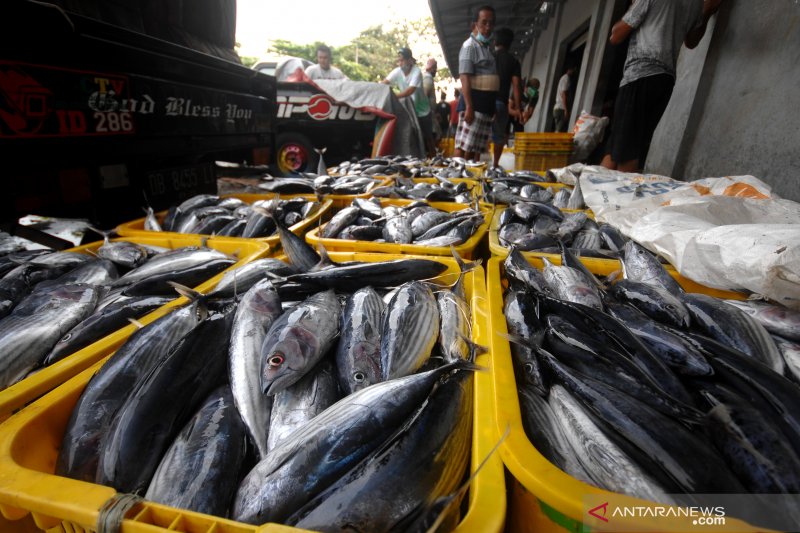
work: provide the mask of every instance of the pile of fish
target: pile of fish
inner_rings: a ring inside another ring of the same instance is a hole
[[[484,192],[485,201],[492,203],[511,205],[532,201],[545,204],[564,209],[585,209],[586,207],[579,184],[572,188],[564,187],[558,188],[542,184],[543,178],[537,174],[525,171],[519,171],[514,173],[488,178],[484,183]]]
[[[504,306],[524,426],[533,445],[552,463],[577,479],[605,489],[667,504],[691,505],[705,502],[695,494],[798,494],[800,487],[800,374],[797,370],[800,336],[800,313],[762,303],[724,301],[706,295],[685,293],[651,253],[630,240],[623,248],[623,279],[609,286],[600,283],[565,247],[561,267],[546,262],[542,271],[533,268],[514,247],[503,265],[508,284]],[[799,522],[800,508],[794,505],[754,498],[750,509],[725,509],[746,520],[762,520],[773,515]]]
[[[572,249],[581,256],[607,258],[614,258],[623,248],[627,240],[615,227],[607,224],[598,224],[583,211],[573,212],[563,212],[559,209],[548,204],[532,201],[517,203],[499,213],[497,230],[499,243],[504,247],[516,246],[519,250],[546,253],[559,253],[559,246],[563,245]]]
[[[144,229],[150,231],[167,231],[188,234],[195,234],[249,238],[260,238],[272,236],[277,232],[279,224],[287,228],[309,217],[319,208],[319,203],[302,198],[262,200],[250,204],[233,197],[222,198],[216,195],[202,194],[191,197],[180,204],[169,208],[164,219],[160,224],[150,209],[145,219]]]
[[[422,159],[410,156],[393,155],[379,158],[366,159],[356,162],[344,162],[330,170],[337,175],[358,174],[367,175],[394,176],[398,175],[407,178],[464,178],[475,179],[479,174],[478,170],[482,163],[474,163],[458,157],[446,158],[441,156],[437,156],[430,159]]]
[[[67,423],[55,473],[139,494],[163,504],[255,524],[278,522],[312,530],[341,531],[425,530],[459,507],[458,488],[467,471],[471,449],[473,356],[477,348],[470,343],[470,312],[461,278],[451,287],[415,280],[436,278],[447,268],[443,263],[422,258],[370,263],[335,263],[319,255],[299,238],[290,234],[282,244],[290,259],[279,276],[277,265],[261,269],[261,275],[248,275],[234,299],[226,289],[204,296],[195,294],[189,303],[136,332],[89,381]]]
[[[335,177],[330,176],[326,174],[318,176],[312,174],[307,176],[289,177],[274,177],[265,178],[258,186],[259,188],[272,193],[291,194],[315,194],[322,196],[329,194],[338,195],[355,195],[367,193],[382,182],[385,178],[359,174],[345,174]]]
[[[236,260],[216,250],[203,247],[188,247],[171,250],[124,241],[107,241],[96,250],[96,256],[81,253],[43,251],[14,253],[0,258],[0,344],[0,388],[6,388],[40,366],[52,364],[128,324],[129,319],[136,319],[165,304],[176,297],[171,283],[195,286],[234,264]]]
[[[416,201],[404,206],[382,205],[378,198],[355,199],[352,204],[336,213],[320,232],[321,238],[330,238],[428,246],[443,246],[458,245],[467,241],[485,221],[486,215],[478,208],[466,208],[456,211],[444,211],[433,207],[425,201]]]
[[[436,177],[436,182],[415,181],[414,179],[396,176],[393,185],[384,185],[373,190],[373,197],[391,198],[420,199],[438,202],[452,202],[468,204],[473,201],[472,189],[478,186],[476,182],[469,183],[465,181],[455,182],[450,178],[444,177]]]

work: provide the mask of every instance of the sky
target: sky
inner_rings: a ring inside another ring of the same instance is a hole
[[[332,46],[341,46],[347,44],[363,30],[389,21],[405,19],[414,20],[431,15],[428,0],[404,0],[391,2],[384,0],[292,0],[280,3],[268,0],[237,0],[237,17],[236,40],[241,46],[239,55],[261,57],[265,52],[271,39],[284,39],[300,44],[312,43],[318,40]]]

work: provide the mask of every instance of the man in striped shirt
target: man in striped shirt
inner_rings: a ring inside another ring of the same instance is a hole
[[[499,84],[499,78],[497,74],[495,59],[490,46],[491,38],[495,23],[495,9],[485,4],[477,9],[473,18],[473,32],[463,44],[459,53],[459,75],[465,108],[459,116],[459,122],[455,140],[455,155],[472,160],[479,160],[481,154],[486,151],[491,130]]]

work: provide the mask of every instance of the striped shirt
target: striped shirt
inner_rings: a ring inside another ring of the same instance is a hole
[[[471,92],[473,108],[477,112],[494,115],[495,109],[495,102],[499,85],[499,79],[495,59],[489,46],[482,44],[472,35],[463,43],[459,55],[459,74],[471,75]]]

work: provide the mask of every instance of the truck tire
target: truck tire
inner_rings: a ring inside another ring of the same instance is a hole
[[[278,135],[276,145],[276,162],[279,170],[282,174],[287,175],[293,172],[314,172],[318,163],[318,155],[314,150],[313,146],[309,140],[305,135],[294,132],[285,132]]]

